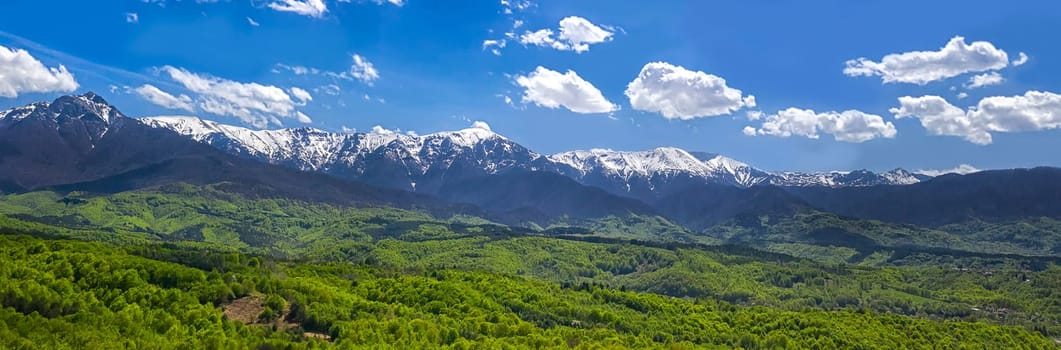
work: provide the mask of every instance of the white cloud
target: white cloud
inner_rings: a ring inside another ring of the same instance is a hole
[[[521,44],[528,45],[532,45],[544,47],[551,47],[558,50],[566,50],[570,48],[565,44],[557,41],[553,38],[554,32],[549,29],[543,29],[533,32],[527,31],[518,38]]]
[[[956,97],[959,99],[964,99],[968,97],[969,96],[968,93],[964,92],[961,92],[956,95]]]
[[[741,90],[729,87],[723,78],[700,71],[693,71],[664,62],[653,62],[645,65],[638,76],[628,86],[625,93],[634,109],[659,113],[668,119],[680,119],[684,120],[729,114],[742,108],[755,106],[755,96],[743,95]]]
[[[299,105],[304,105],[309,102],[313,100],[311,94],[305,90],[297,87],[292,87],[288,89],[291,95],[291,96],[299,101]]]
[[[153,85],[145,84],[132,90],[134,91],[137,95],[151,103],[156,105],[175,110],[182,110],[190,112],[195,112],[194,103],[191,97],[184,94],[176,96],[162,90]]]
[[[305,123],[304,124],[313,122],[312,121],[312,119],[301,111],[296,111],[295,114],[295,119],[301,123]]]
[[[396,134],[397,132],[385,128],[379,125],[375,125],[377,126],[372,127],[370,131],[370,133],[374,134],[378,134],[387,135]]]
[[[742,133],[747,136],[755,136],[757,133],[757,129],[751,126],[746,126],[742,129]]]
[[[271,72],[277,73],[281,73],[284,69],[293,73],[293,74],[300,75],[314,74],[315,75],[323,73],[319,69],[310,67],[300,66],[291,66],[279,63],[274,66]]]
[[[571,70],[562,73],[538,66],[535,71],[528,75],[515,77],[516,84],[526,89],[522,98],[523,103],[532,102],[536,105],[554,109],[562,106],[573,112],[585,114],[594,113],[606,113],[618,110],[618,106],[608,101],[598,89]]]
[[[362,56],[358,54],[353,54],[353,64],[350,69],[349,74],[354,78],[361,81],[366,84],[371,85],[380,78],[379,74],[374,65]]]
[[[255,83],[243,83],[210,76],[193,73],[185,69],[165,66],[159,69],[169,75],[171,79],[183,85],[186,89],[199,95],[197,99],[200,109],[209,113],[224,116],[230,116],[238,118],[245,123],[259,128],[263,128],[271,124],[282,125],[280,118],[289,118],[301,121],[309,120],[308,116],[295,109],[300,104],[281,88],[274,86]]]
[[[951,104],[939,96],[899,97],[900,106],[889,110],[898,118],[913,117],[919,119],[923,127],[932,135],[960,136],[975,144],[985,145],[993,143],[992,132],[1015,132],[1043,130],[1061,128],[1061,95],[1049,92],[1029,91],[1022,95],[1008,97],[1002,96],[986,97],[973,107],[963,110]]]
[[[937,135],[963,136],[969,141],[980,144],[991,144],[991,135],[975,124],[963,110],[949,103],[940,96],[927,96],[917,97],[905,96],[899,98],[900,106],[889,110],[898,119],[909,117],[914,117],[919,119],[923,127],[927,129],[930,134]]]
[[[472,123],[471,128],[480,129],[488,131],[492,131],[491,127],[486,122],[480,121],[476,121]]]
[[[260,23],[256,21],[252,18],[250,17],[246,17],[246,21],[247,20],[249,25],[256,27],[260,26]]]
[[[483,40],[482,48],[484,51],[488,49],[495,55],[500,56],[501,54],[501,49],[507,46],[507,41],[503,39],[498,40]]]
[[[560,22],[560,30],[559,39],[568,43],[574,51],[581,53],[589,50],[589,45],[605,42],[611,39],[614,33],[595,25],[585,18],[574,16],[564,17]]]
[[[954,168],[945,170],[925,169],[915,171],[915,173],[934,177],[946,174],[958,174],[962,175],[980,172],[981,170],[973,166],[966,164],[961,164]]]
[[[883,83],[909,83],[922,85],[972,72],[980,72],[1005,68],[1009,63],[1008,54],[987,41],[976,41],[966,45],[964,37],[956,36],[938,51],[917,51],[886,55],[879,63],[863,57],[847,61],[843,73],[849,76],[881,76]]]
[[[336,72],[310,67],[295,65],[295,66],[278,63],[272,69],[272,73],[281,73],[284,71],[288,71],[296,75],[321,75],[333,78],[348,80],[358,80],[370,86],[374,84],[380,77],[379,71],[375,68],[374,64],[364,57],[358,54],[351,55],[352,61],[351,67],[347,71],[341,72]]]
[[[139,18],[137,13],[126,13],[125,15],[125,19],[127,23],[137,23],[139,22]]]
[[[748,126],[743,129],[743,133],[750,136],[759,135],[765,135],[783,137],[800,136],[818,140],[820,132],[833,135],[835,140],[845,142],[860,143],[880,137],[893,139],[897,132],[892,122],[885,122],[881,116],[870,114],[855,110],[849,110],[841,112],[832,111],[819,113],[809,109],[788,108],[777,113],[765,116],[765,120],[758,129]]]
[[[1004,80],[1004,79],[999,73],[995,72],[992,72],[971,76],[967,83],[962,86],[969,90],[974,89],[982,87],[1001,84]]]
[[[328,10],[323,0],[276,0],[266,5],[270,8],[277,11],[288,12],[310,17],[319,18],[323,16]]]
[[[47,67],[26,51],[21,49],[10,49],[0,44],[0,97],[15,98],[24,93],[68,92],[76,90],[79,86],[74,77],[63,64],[56,67]]]
[[[342,91],[341,87],[335,84],[328,84],[315,88],[314,91],[318,94],[322,94],[327,95],[336,96],[340,95]]]
[[[590,45],[610,41],[615,33],[594,24],[585,18],[574,16],[569,16],[560,21],[559,35],[554,38],[554,31],[550,29],[542,29],[535,31],[527,31],[519,37],[520,44],[544,47],[550,47],[557,50],[581,53],[589,50]]]
[[[1029,59],[1028,55],[1027,54],[1023,52],[1019,52],[1019,57],[1015,60],[1010,63],[1014,66],[1020,66],[1026,63]]]
[[[536,6],[536,4],[529,0],[499,0],[505,14],[512,14],[515,12],[521,12],[529,8]]]

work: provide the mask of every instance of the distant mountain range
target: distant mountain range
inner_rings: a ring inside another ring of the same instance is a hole
[[[749,188],[756,185],[838,187],[913,184],[932,177],[898,169],[882,173],[866,171],[811,173],[765,171],[721,155],[664,147],[643,151],[628,152],[598,149],[542,155],[484,127],[416,136],[381,130],[364,133],[333,133],[311,128],[271,130],[253,130],[190,117],[150,117],[141,119],[147,125],[171,130],[232,154],[308,171],[320,172],[383,186],[425,193],[436,193],[447,182],[459,182],[467,179],[516,171],[543,171],[564,175],[583,184],[601,188],[611,193],[641,199],[659,198],[685,186],[696,184],[718,184]]]
[[[35,103],[0,112],[0,192],[23,192],[45,189],[110,193],[182,183],[223,186],[227,190],[255,197],[265,196],[348,205],[377,205],[422,210],[438,215],[467,214],[507,224],[572,224],[608,218],[646,217],[696,233],[718,225],[738,225],[755,229],[774,218],[823,213],[847,219],[873,219],[892,223],[939,227],[957,223],[1005,222],[1023,218],[1061,218],[1061,169],[1047,168],[985,171],[967,175],[947,174],[935,178],[899,169],[882,173],[863,171],[818,173],[768,172],[720,155],[665,147],[637,152],[594,150],[541,155],[483,127],[417,136],[383,131],[343,134],[308,128],[257,131],[189,117],[129,118],[94,93]]]

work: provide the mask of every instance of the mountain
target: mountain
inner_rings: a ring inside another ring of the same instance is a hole
[[[436,133],[421,136],[401,134],[381,129],[367,133],[340,134],[309,128],[273,130],[254,130],[222,124],[193,117],[153,117],[141,119],[148,125],[174,131],[233,154],[302,170],[313,171],[359,180],[378,185],[417,192],[434,193],[446,182],[454,182],[516,170],[538,170],[549,165],[544,157],[482,126],[457,131]]]
[[[240,158],[168,130],[148,126],[135,119],[127,117],[99,96],[91,92],[78,96],[63,96],[50,103],[43,102],[0,112],[0,187],[9,192],[52,188],[67,191],[79,190],[103,193],[111,193],[166,185],[180,182],[198,185],[221,184],[229,190],[252,196],[269,196],[352,205],[384,205],[402,208],[421,208],[436,212],[479,212],[465,207],[453,206],[436,199],[403,191],[380,188],[361,183]]]
[[[26,189],[89,180],[133,169],[154,158],[159,154],[176,154],[192,149],[202,149],[199,145],[187,141],[176,142],[180,145],[168,145],[155,142],[145,135],[159,132],[143,126],[135,119],[126,117],[96,94],[88,93],[80,96],[63,96],[50,103],[40,102],[0,113],[0,181],[11,187]],[[139,147],[125,147],[132,143]]]
[[[550,156],[549,159],[557,164],[556,168],[558,172],[585,184],[602,188],[610,192],[650,201],[669,194],[678,189],[697,184],[719,184],[742,187],[748,187],[767,181],[770,174],[729,158],[720,155],[701,153],[694,154],[681,149],[669,147],[661,147],[649,151],[625,152],[597,149],[586,151],[571,151]]]
[[[545,156],[530,150],[482,125],[457,131],[436,133],[419,136],[402,134],[380,129],[365,133],[333,133],[311,128],[271,130],[253,130],[190,117],[152,117],[141,119],[147,125],[174,131],[232,154],[307,171],[315,171],[388,187],[434,194],[448,183],[459,183],[466,180],[515,171],[543,171],[559,173],[586,185],[598,187],[611,193],[644,200],[655,200],[678,189],[697,184],[718,184],[740,187],[768,184],[780,186],[817,186],[836,187],[915,183],[928,178],[901,169],[879,174],[867,171],[816,173],[771,173],[721,155],[667,147],[631,152],[598,149],[566,152]]]
[[[114,193],[183,183],[212,186],[251,197],[272,197],[347,205],[372,205],[424,210],[445,217],[457,214],[474,215],[505,223],[550,223],[565,219],[586,220],[633,215],[657,215],[649,206],[636,200],[615,196],[551,172],[536,172],[535,164],[546,159],[482,127],[421,136],[382,132],[355,134],[335,134],[309,128],[268,131],[253,131],[192,118],[170,117],[139,120],[127,117],[96,94],[91,93],[13,108],[0,114],[0,192],[18,192],[45,189]],[[379,187],[351,179],[356,177],[392,186]],[[420,194],[403,189],[424,191],[425,186],[434,194]]]
[[[256,131],[185,117],[129,118],[92,92],[23,106],[0,112],[0,192],[23,192],[43,189],[112,193],[185,183],[210,186],[254,198],[267,197],[355,206],[385,206],[426,211],[438,216],[475,215],[505,224],[580,225],[639,218],[677,224],[694,231],[728,239],[727,233],[711,229],[720,225],[739,229],[743,241],[757,241],[764,232],[775,235],[791,227],[814,227],[826,237],[839,237],[832,221],[811,225],[783,219],[823,212],[852,222],[843,231],[852,232],[866,219],[923,226],[960,235],[962,241],[1010,244],[1020,241],[1023,247],[1054,239],[1061,213],[1061,168],[1016,169],[924,178],[901,169],[883,173],[860,171],[813,174],[767,172],[721,155],[665,148],[639,152],[600,150],[567,152],[545,157],[483,127],[417,136],[377,130],[369,133],[337,134],[310,128]],[[870,231],[884,238],[895,230],[884,228]],[[947,242],[934,236],[924,240]],[[1054,252],[1058,245],[1044,242]]]
[[[789,216],[801,213],[814,211],[814,209],[800,198],[779,187],[769,185],[744,188],[713,184],[700,184],[686,187],[660,198],[653,203],[654,208],[664,213],[671,219],[690,229],[699,231],[730,220],[749,226],[759,226],[760,216]]]
[[[900,168],[878,174],[867,170],[858,170],[847,172],[838,172],[840,171],[816,173],[784,172],[773,174],[767,182],[774,185],[789,187],[862,187],[884,185],[907,185],[921,182],[933,178],[926,175],[913,173]]]
[[[614,195],[595,187],[585,186],[571,179],[554,173],[537,171],[512,172],[447,184],[439,192],[439,196],[456,203],[467,203],[496,211],[509,222],[526,222],[547,223],[567,219],[581,220],[610,217],[622,218],[632,215],[659,216],[659,213],[648,205],[634,199]]]
[[[922,182],[905,186],[883,186],[836,188],[828,189],[809,187],[789,190],[813,206],[837,214],[856,218],[915,224],[933,227],[949,224],[973,221],[1003,222],[1025,218],[1049,217],[1055,219],[1061,218],[1061,168],[1042,167],[1029,169],[992,170],[963,175],[947,174]]]

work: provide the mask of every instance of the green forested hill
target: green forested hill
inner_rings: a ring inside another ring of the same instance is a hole
[[[250,199],[208,187],[175,185],[147,191],[102,196],[37,192],[0,197],[0,233],[102,242],[91,243],[12,236],[3,239],[3,338],[7,345],[36,343],[51,333],[65,335],[48,341],[67,342],[73,348],[125,347],[130,344],[143,348],[167,338],[197,349],[223,343],[219,348],[254,347],[263,342],[315,345],[388,344],[403,348],[468,343],[491,349],[506,344],[522,347],[614,344],[634,349],[652,346],[791,347],[880,347],[979,344],[1011,349],[1014,344],[1051,346],[1050,338],[1061,337],[1061,272],[1057,259],[896,246],[846,247],[799,240],[799,235],[765,245],[777,254],[728,245],[701,245],[690,242],[714,242],[649,217],[616,218],[596,224],[602,231],[565,229],[531,230],[502,226],[472,217],[434,218],[418,212],[386,208],[340,207],[279,199]],[[263,313],[273,326],[224,321],[220,310],[234,300],[239,307],[250,305],[251,321]],[[781,236],[805,222],[831,222],[826,218],[791,218],[770,227]],[[860,228],[875,239],[912,236],[871,225]]]
[[[369,347],[402,348],[448,347],[453,348],[749,348],[1019,348],[1038,349],[1054,347],[1052,340],[1018,327],[1003,327],[981,322],[944,321],[853,311],[785,311],[763,307],[739,307],[708,299],[677,299],[651,294],[619,291],[591,285],[569,287],[507,275],[447,270],[411,274],[339,263],[319,264],[283,262],[234,254],[208,253],[157,246],[121,249],[97,243],[49,241],[21,236],[6,236],[0,240],[0,345],[10,348],[181,348],[196,349]],[[262,294],[266,301],[260,317],[267,323],[280,310],[283,327],[241,323],[225,317],[221,309],[235,300]],[[209,268],[209,272],[169,261]]]

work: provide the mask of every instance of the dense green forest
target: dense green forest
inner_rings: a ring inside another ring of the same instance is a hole
[[[376,345],[397,348],[443,347],[464,348],[536,347],[549,348],[818,348],[1052,348],[1053,341],[1023,328],[992,325],[986,322],[940,321],[854,310],[844,311],[786,311],[764,307],[741,307],[707,298],[682,299],[611,289],[591,284],[563,285],[502,274],[448,270],[414,273],[340,263],[299,263],[158,245],[117,248],[98,243],[46,240],[22,236],[5,236],[0,238],[0,343],[11,348],[312,348],[336,346],[342,348]],[[256,297],[262,300],[257,320],[248,324],[228,318],[221,307]]]
[[[798,240],[769,242],[758,250],[725,244],[742,233],[714,238],[695,235],[654,217],[613,218],[596,223],[593,230],[566,227],[514,228],[472,217],[434,218],[418,212],[386,208],[347,208],[268,198],[247,198],[208,187],[174,185],[148,191],[101,196],[44,192],[0,196],[0,278],[0,347],[25,348],[105,348],[142,347],[221,348],[350,347],[385,344],[398,348],[449,346],[458,348],[541,347],[901,348],[1052,348],[1061,334],[1061,271],[1057,258],[995,254],[925,246],[830,245]],[[821,227],[843,227],[851,223],[828,218],[792,218],[772,227],[811,220]],[[871,223],[858,227],[888,237],[899,236]],[[1049,220],[1026,225],[1053,226]]]

